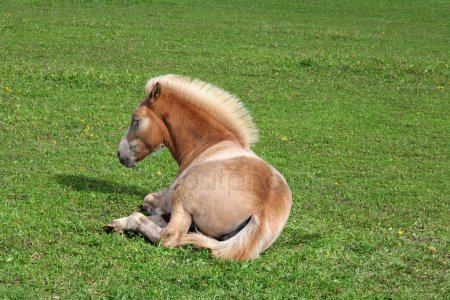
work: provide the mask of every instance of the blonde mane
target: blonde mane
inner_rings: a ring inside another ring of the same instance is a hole
[[[177,93],[188,101],[207,112],[214,118],[223,124],[227,128],[236,135],[243,147],[248,148],[258,141],[258,131],[249,112],[238,98],[219,88],[211,84],[195,79],[178,75],[169,74],[150,79],[146,85],[146,92],[149,93],[158,81],[161,85],[164,93],[165,88]]]

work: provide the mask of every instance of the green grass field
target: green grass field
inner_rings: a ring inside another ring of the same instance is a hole
[[[450,76],[449,69],[450,37],[449,1],[174,1],[0,1],[0,299],[50,299],[251,298],[342,298],[449,299],[450,219]],[[280,170],[290,184],[294,199],[291,216],[279,240],[257,260],[242,262],[221,261],[212,257],[209,251],[190,248],[169,249],[151,245],[139,236],[106,235],[101,229],[105,223],[138,210],[145,194],[168,186],[178,168],[168,152],[147,159],[134,169],[122,168],[116,157],[117,145],[128,126],[131,113],[142,98],[146,79],[166,73],[178,73],[209,81],[239,96],[251,111],[262,135],[254,151]]]

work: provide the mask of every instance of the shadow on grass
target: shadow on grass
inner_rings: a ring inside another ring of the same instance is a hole
[[[307,244],[311,244],[316,242],[322,239],[322,235],[321,235],[318,233],[303,233],[305,234],[300,234],[297,238],[299,243],[307,245]]]
[[[279,242],[280,246],[283,247],[290,247],[302,245],[308,245],[310,246],[318,243],[322,240],[323,236],[320,234],[315,232],[313,233],[306,233],[290,232],[286,232],[284,233],[283,233]]]
[[[67,175],[59,174],[55,176],[56,180],[59,184],[67,186],[72,189],[79,191],[92,191],[104,193],[126,194],[129,195],[137,195],[143,198],[145,196],[148,194],[148,191],[140,187],[121,184],[119,183],[90,177],[82,175]]]

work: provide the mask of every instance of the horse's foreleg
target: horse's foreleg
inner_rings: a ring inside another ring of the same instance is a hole
[[[115,232],[122,233],[125,231],[134,231],[141,234],[150,241],[154,243],[158,243],[161,239],[163,229],[167,224],[162,217],[158,215],[147,217],[141,213],[136,212],[128,217],[113,220],[112,222],[104,227],[104,231],[110,232],[114,231]]]
[[[165,213],[170,213],[170,209],[168,201],[168,197],[165,197],[167,189],[166,189],[161,192],[151,193],[146,196],[142,204],[142,209],[147,212],[151,215],[161,215]]]
[[[146,238],[153,243],[157,243],[161,241],[164,246],[173,247],[178,246],[180,241],[181,237],[187,233],[191,224],[192,220],[191,216],[183,210],[176,210],[172,215],[170,222],[167,224],[161,215],[146,216],[141,213],[136,212],[127,217],[115,219],[103,228],[105,232],[113,232],[122,233],[126,231],[133,231],[141,234]]]

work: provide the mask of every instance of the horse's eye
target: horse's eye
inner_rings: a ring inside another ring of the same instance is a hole
[[[139,127],[139,119],[133,119],[132,122],[132,126],[135,130],[136,129]]]

